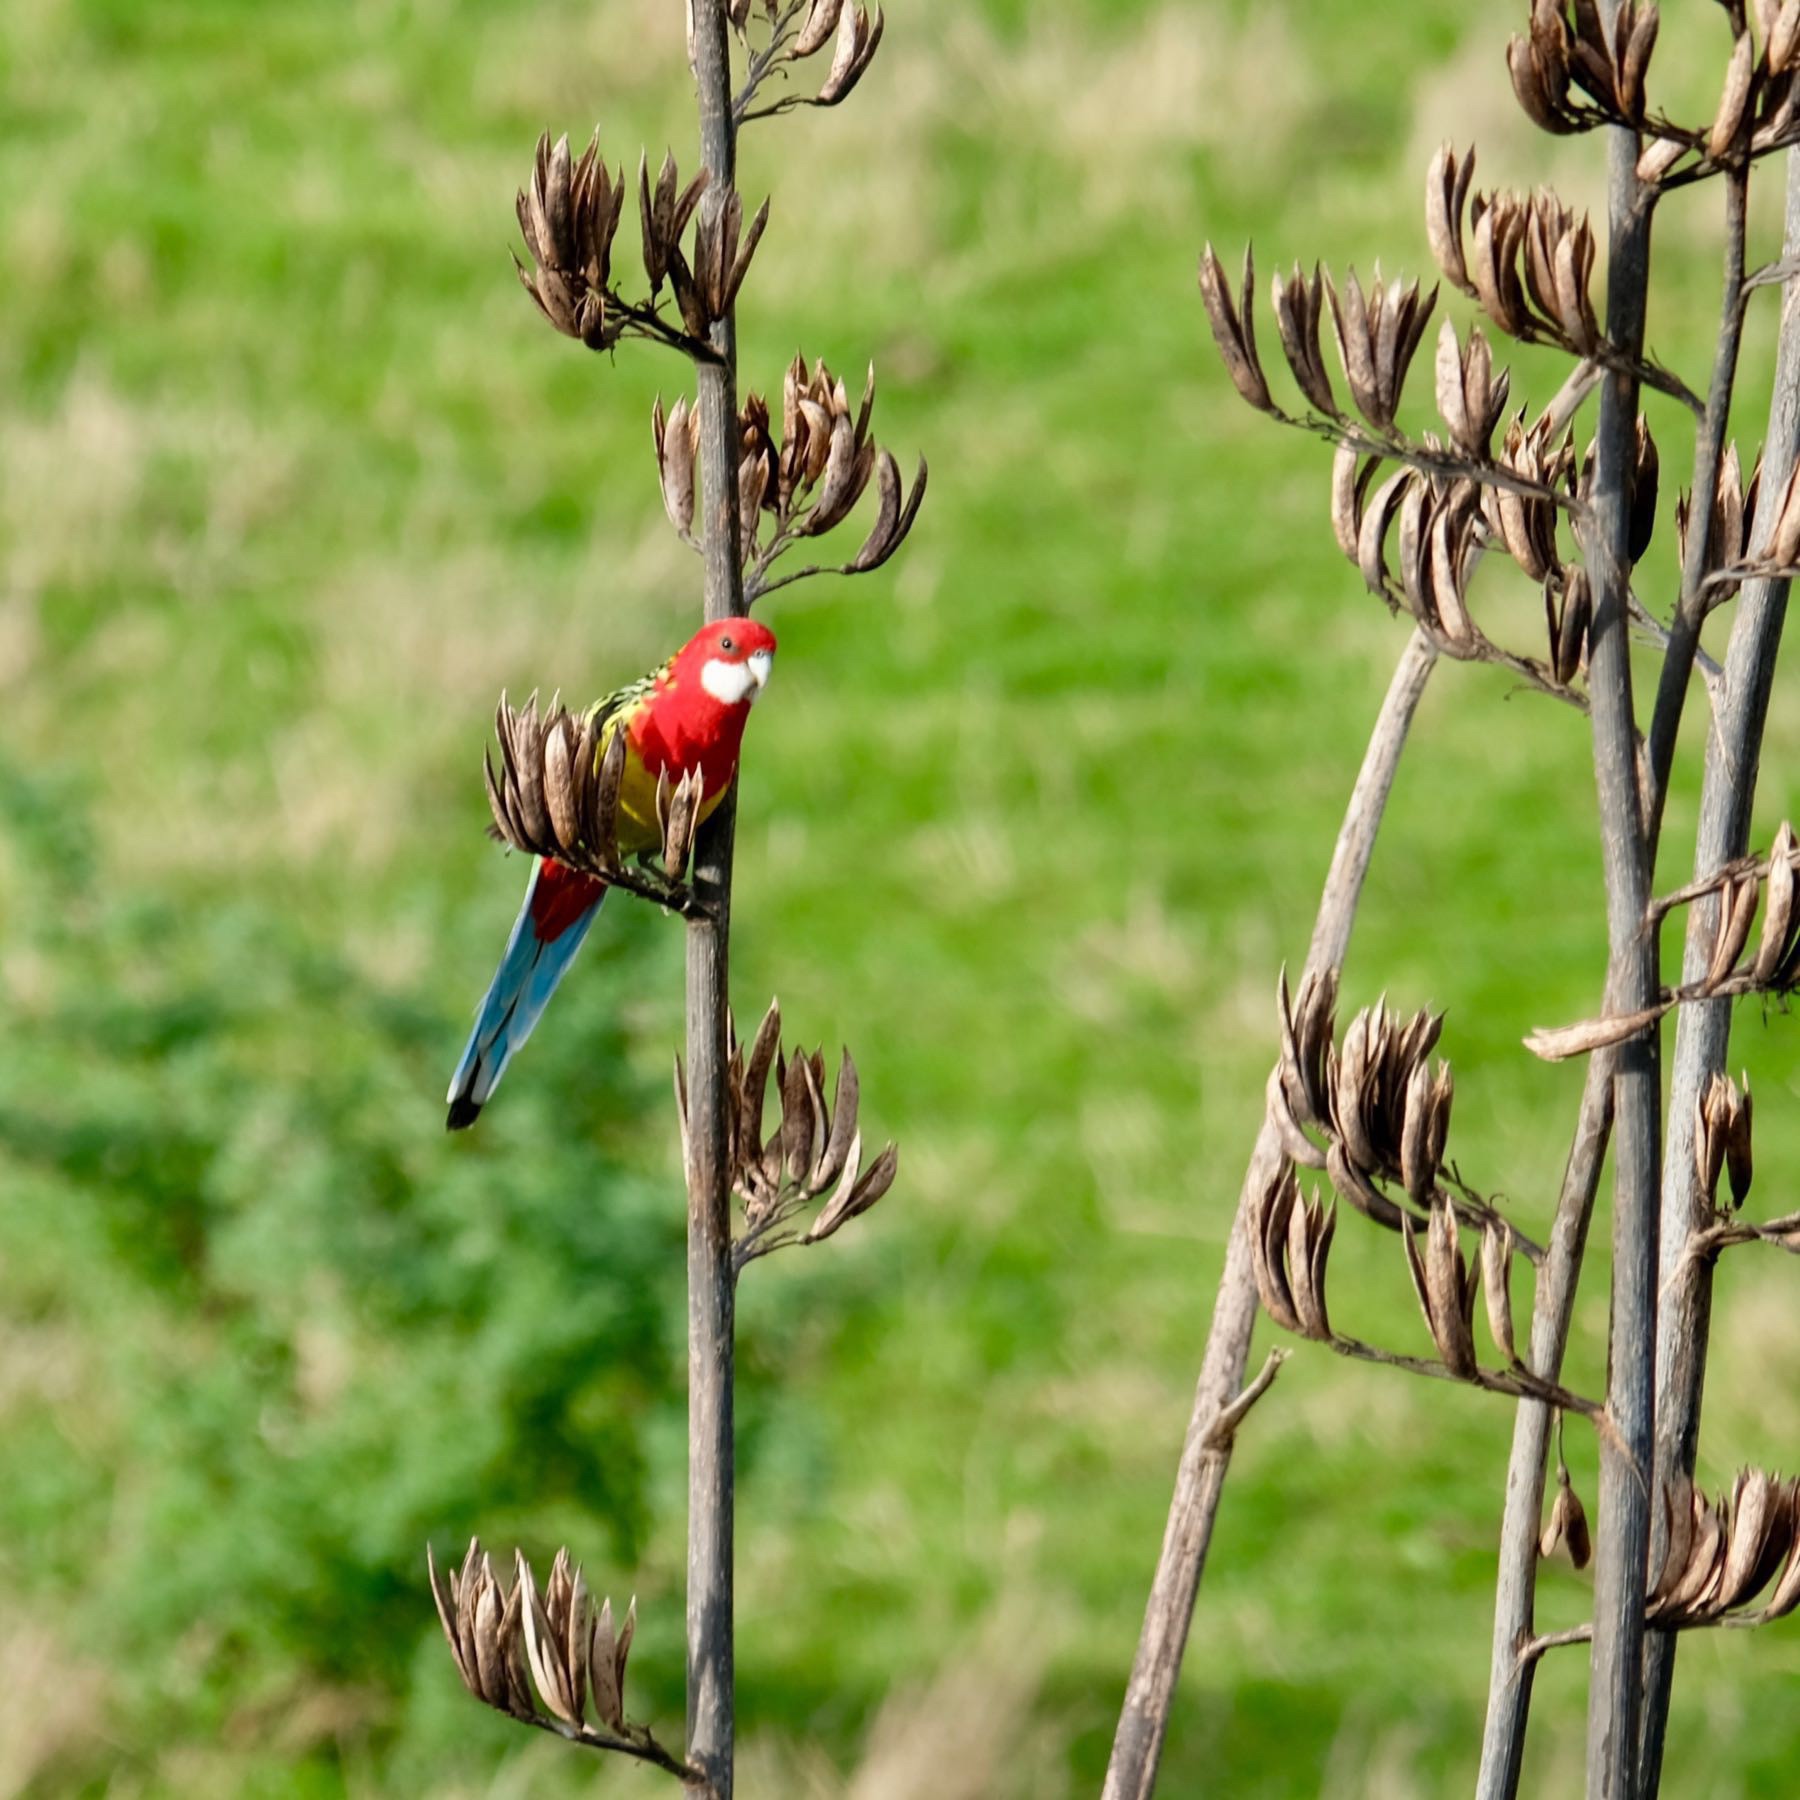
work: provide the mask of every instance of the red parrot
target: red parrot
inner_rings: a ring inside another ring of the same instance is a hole
[[[657,849],[662,839],[656,810],[657,779],[666,771],[673,783],[698,766],[704,783],[698,816],[703,822],[722,800],[737,772],[742,737],[751,707],[769,679],[777,640],[767,627],[749,618],[730,618],[706,625],[659,669],[598,701],[587,716],[600,724],[599,756],[622,730],[627,746],[618,804],[617,839],[621,857]],[[604,880],[547,858],[539,858],[498,969],[479,1009],[476,1022],[449,1089],[447,1129],[460,1130],[473,1124],[512,1057],[526,1040],[584,938],[608,891]]]

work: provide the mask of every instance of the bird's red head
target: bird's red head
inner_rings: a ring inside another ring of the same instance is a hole
[[[764,624],[744,616],[706,624],[691,638],[676,659],[675,675],[691,679],[700,689],[724,706],[747,706],[754,702],[769,679],[776,647],[775,635]]]

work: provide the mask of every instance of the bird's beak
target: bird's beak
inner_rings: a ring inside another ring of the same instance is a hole
[[[766,649],[752,652],[746,661],[758,695],[766,686],[772,673],[773,653]]]

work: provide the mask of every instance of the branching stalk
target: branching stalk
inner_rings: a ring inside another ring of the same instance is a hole
[[[1694,1469],[1710,1321],[1712,1278],[1710,1261],[1684,1258],[1691,1233],[1709,1223],[1709,1206],[1694,1177],[1693,1122],[1698,1095],[1725,1066],[1732,1015],[1729,999],[1687,1006],[1678,1021],[1670,1094],[1669,1146],[1662,1194],[1665,1304],[1657,1341],[1658,1415],[1655,1465],[1662,1476]],[[1709,736],[1695,856],[1697,876],[1745,853],[1768,704],[1789,592],[1786,579],[1749,581],[1741,593],[1729,643],[1715,729]],[[1785,296],[1759,512],[1778,503],[1800,444],[1800,293],[1790,286]],[[1650,1641],[1646,1669],[1642,1792],[1654,1795],[1660,1772],[1676,1646],[1675,1637],[1657,1632]],[[1720,904],[1716,892],[1690,908],[1683,975],[1703,974]],[[1800,252],[1800,154],[1790,153],[1786,213],[1786,258]]]
[[[1650,773],[1648,821],[1652,847],[1658,836],[1679,727],[1707,609],[1706,580],[1718,482],[1736,376],[1743,324],[1748,166],[1728,170],[1725,180],[1725,245],[1720,328],[1705,415],[1697,437],[1690,514],[1680,594],[1672,621],[1648,738]]]
[[[1587,1753],[1588,1800],[1632,1800],[1636,1757],[1650,1508],[1643,1472],[1651,1468],[1660,1142],[1659,1035],[1655,1026],[1620,1045],[1614,1064],[1616,1156],[1608,1407],[1620,1441],[1602,1448]],[[1629,536],[1639,386],[1634,376],[1612,368],[1601,387],[1591,541],[1586,546],[1594,596],[1589,678],[1610,949],[1609,1004],[1630,1012],[1653,1004],[1660,989],[1655,936],[1641,931],[1652,876],[1640,789],[1628,638]],[[1609,130],[1609,237],[1607,337],[1634,359],[1642,352],[1653,197],[1637,179],[1635,132]]]
[[[687,926],[686,1068],[688,1085],[689,1497],[687,1596],[687,1759],[704,1775],[711,1800],[730,1800],[733,1780],[734,1716],[733,1560],[734,1464],[734,1303],[728,1107],[729,920],[735,816],[735,789],[701,830],[696,847],[692,886],[710,910]],[[712,622],[742,611],[738,486],[738,434],[734,318],[729,310],[709,331],[716,359],[697,364],[703,504],[700,535],[705,567],[705,618]],[[702,159],[710,179],[700,204],[704,222],[725,205],[736,178],[727,0],[690,0]]]
[[[1157,1568],[1113,1746],[1103,1800],[1148,1800],[1154,1788],[1177,1678],[1231,1453],[1231,1436],[1218,1425],[1240,1398],[1258,1305],[1247,1226],[1247,1202],[1267,1185],[1284,1160],[1280,1131],[1265,1117],[1249,1161],[1230,1238]],[[1416,630],[1402,654],[1364,755],[1323,889],[1306,967],[1311,972],[1342,967],[1360,894],[1412,719],[1438,654],[1425,634]]]
[[[1500,1544],[1489,1698],[1476,1800],[1515,1800],[1522,1766],[1535,1658],[1521,1659],[1521,1648],[1533,1639],[1540,1526],[1553,1408],[1538,1399],[1524,1399],[1517,1411],[1508,1468]],[[1560,1379],[1591,1217],[1612,1124],[1613,1076],[1611,1051],[1590,1060],[1578,1120],[1544,1262],[1539,1272],[1531,1336],[1531,1366],[1550,1382]]]

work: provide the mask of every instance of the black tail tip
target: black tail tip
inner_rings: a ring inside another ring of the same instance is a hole
[[[466,1129],[473,1125],[482,1110],[482,1103],[475,1101],[464,1095],[459,1095],[450,1102],[447,1117],[446,1130],[453,1132]]]

